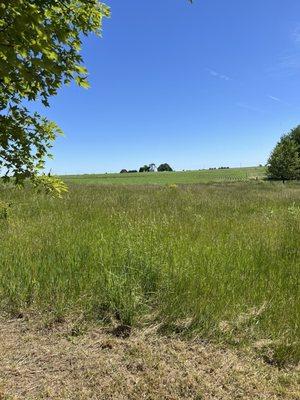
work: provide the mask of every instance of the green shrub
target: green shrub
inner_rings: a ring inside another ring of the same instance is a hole
[[[269,158],[267,165],[267,172],[270,179],[283,180],[281,181],[300,179],[300,125],[298,127],[292,130],[289,134],[283,135],[273,150]]]

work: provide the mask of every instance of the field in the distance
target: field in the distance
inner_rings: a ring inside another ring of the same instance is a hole
[[[62,176],[63,180],[68,183],[107,185],[155,185],[178,184],[195,184],[200,183],[223,182],[246,181],[250,179],[260,179],[265,177],[265,167],[248,167],[246,168],[237,168],[210,170],[203,170],[189,171],[145,173],[103,174],[70,175]]]

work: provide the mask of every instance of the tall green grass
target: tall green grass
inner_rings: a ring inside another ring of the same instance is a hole
[[[0,219],[0,300],[2,310],[15,313],[34,310],[47,315],[75,315],[101,320],[116,318],[127,324],[140,325],[151,323],[161,323],[161,330],[195,334],[205,339],[226,341],[232,343],[270,343],[278,362],[299,360],[300,292],[299,280],[300,260],[300,186],[258,182],[245,183],[168,187],[72,186],[68,195],[64,199],[56,200],[29,191],[1,190],[0,200],[12,202],[9,217]]]

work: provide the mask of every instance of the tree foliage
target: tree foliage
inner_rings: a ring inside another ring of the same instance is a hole
[[[162,172],[166,171],[169,172],[173,171],[173,170],[169,164],[168,163],[164,163],[160,165],[159,164],[158,170],[157,168],[158,172]]]
[[[140,167],[139,172],[150,172],[150,168],[149,165],[145,165],[142,167]]]
[[[292,130],[289,134],[282,136],[280,140],[275,147],[270,156],[267,165],[267,170],[269,178],[274,179],[282,180],[283,181],[287,180],[300,179],[300,125],[298,127]]]
[[[83,64],[83,60],[80,54],[82,43],[82,38],[90,33],[101,34],[102,18],[109,15],[109,9],[97,0],[0,0],[0,176],[3,175],[5,180],[9,180],[13,178],[15,183],[21,183],[27,178],[35,181],[39,171],[43,169],[45,157],[49,155],[49,151],[55,138],[61,131],[55,123],[37,113],[31,113],[26,105],[30,101],[40,100],[45,107],[49,106],[49,97],[57,94],[58,89],[63,85],[75,80],[77,84],[85,88],[89,86],[87,79],[87,71]]]

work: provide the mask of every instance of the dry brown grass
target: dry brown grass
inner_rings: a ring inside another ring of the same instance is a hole
[[[77,336],[79,330],[69,323],[62,322],[44,329],[23,318],[14,320],[0,319],[0,399],[72,399],[76,400],[91,399],[137,400],[146,399],[157,400],[166,399],[170,400],[183,399],[205,400],[216,399],[224,400],[241,399],[300,399],[299,370],[279,370],[257,358],[253,354],[193,341],[183,341],[177,338],[170,338],[159,336],[155,329],[132,332],[128,338],[115,337],[104,328],[90,326],[84,333]]]

